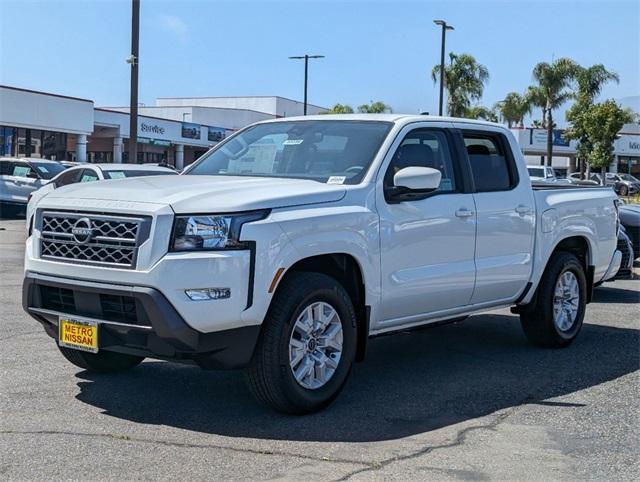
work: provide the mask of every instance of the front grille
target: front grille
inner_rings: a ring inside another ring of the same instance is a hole
[[[66,313],[74,313],[76,309],[75,306],[75,301],[74,294],[72,290],[47,286],[41,286],[41,295],[43,307],[48,309],[65,312]]]
[[[41,229],[41,257],[66,262],[75,262],[107,265],[126,268],[135,268],[138,247],[148,236],[148,218],[59,212],[44,212],[42,216]]]
[[[138,319],[135,299],[132,297],[116,295],[110,295],[100,294],[100,300],[103,318],[112,321],[117,321],[123,323],[136,324],[138,323]]]
[[[96,318],[107,321],[143,326],[151,326],[144,307],[131,296],[90,293],[40,284],[41,308],[56,311],[69,315],[84,316],[91,318]]]

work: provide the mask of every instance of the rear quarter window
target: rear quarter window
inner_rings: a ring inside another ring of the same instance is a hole
[[[519,183],[515,163],[506,138],[502,134],[489,132],[463,131],[463,138],[472,172],[475,188],[477,192],[507,191],[512,189]]]

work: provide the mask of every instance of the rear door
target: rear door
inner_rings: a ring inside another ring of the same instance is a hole
[[[488,130],[462,129],[461,134],[471,171],[475,190],[474,197],[477,214],[477,231],[475,251],[476,281],[471,303],[478,304],[517,298],[524,289],[529,280],[532,268],[532,259],[535,230],[535,208],[532,190],[523,167],[520,173],[513,152],[513,147],[505,134],[498,128]]]

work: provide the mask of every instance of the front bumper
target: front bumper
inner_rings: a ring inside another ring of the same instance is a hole
[[[198,331],[189,326],[170,302],[160,291],[149,287],[82,281],[27,272],[23,284],[23,309],[42,324],[49,336],[58,339],[58,321],[60,316],[72,316],[96,321],[99,326],[99,349],[168,360],[195,362],[203,368],[239,368],[245,366],[250,360],[260,332],[260,325],[248,326],[208,333]]]

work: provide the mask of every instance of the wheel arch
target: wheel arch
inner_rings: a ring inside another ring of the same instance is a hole
[[[362,361],[365,355],[369,329],[371,308],[366,303],[366,293],[362,266],[352,254],[337,252],[310,256],[297,261],[284,271],[277,283],[269,307],[277,297],[277,293],[284,280],[294,272],[310,272],[321,273],[331,277],[341,284],[351,298],[356,314],[357,342],[356,361]]]

